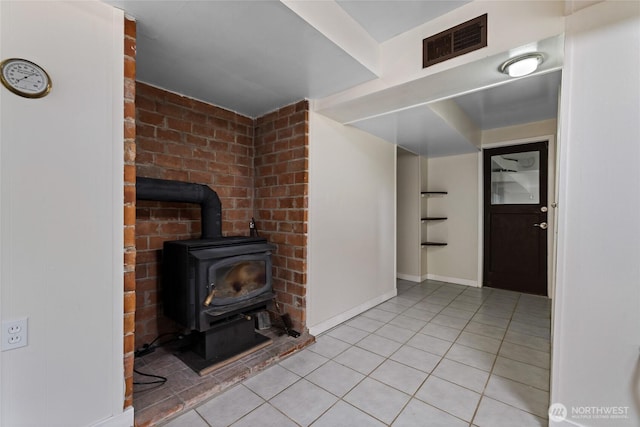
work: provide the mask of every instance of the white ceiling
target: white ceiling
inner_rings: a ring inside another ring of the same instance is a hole
[[[454,100],[466,113],[476,126],[483,130],[491,129],[550,119],[557,117],[557,106],[561,75],[561,71],[555,71],[547,74],[536,75],[523,79],[514,80],[508,84],[497,86],[481,91],[471,93],[458,97]]]
[[[464,114],[478,131],[522,124],[556,118],[561,71],[553,71],[548,73],[511,81],[504,84],[473,92],[450,99],[427,103],[360,120],[351,121],[352,125],[388,141],[397,144],[414,153],[427,157],[437,157],[469,153],[478,150],[480,135],[476,134],[474,138],[469,135],[468,126],[461,126],[437,112],[442,110],[439,105],[452,101]],[[450,112],[452,106],[445,106]]]
[[[353,125],[390,142],[398,144],[407,150],[425,157],[439,157],[449,155],[463,154],[477,151],[476,147],[464,136],[427,105],[416,107],[356,122]]]
[[[377,78],[375,67],[348,48],[331,39],[331,33],[350,30],[355,37],[361,33],[374,46],[463,5],[469,1],[389,1],[354,1],[348,0],[305,2],[267,0],[257,1],[219,1],[103,0],[122,9],[137,20],[137,80],[226,108],[251,117],[257,117],[301,99],[320,99]],[[413,151],[430,156],[453,154],[477,149],[468,139],[429,108],[421,107],[430,99],[414,100],[415,108],[385,106],[385,92],[361,100],[366,108],[356,108],[347,102],[323,113],[344,123],[349,123]],[[539,120],[556,115],[559,72],[525,79],[458,97],[456,101],[478,128],[485,129]],[[302,7],[337,8],[345,16],[342,20],[319,23],[297,11]],[[478,86],[461,88],[460,93],[473,92]],[[413,93],[425,93],[408,84],[407,89]],[[458,79],[469,87],[473,79]],[[452,81],[450,72],[440,80]],[[368,109],[372,114],[355,116]]]
[[[346,53],[279,1],[160,1],[114,0],[107,2],[122,8],[137,19],[137,78],[141,81],[254,117],[305,98],[321,98],[376,77],[372,72]]]
[[[338,4],[354,19],[378,42],[383,42],[459,7],[469,2],[470,0],[461,1],[449,0],[413,1],[401,0],[387,1],[371,0],[337,0]]]

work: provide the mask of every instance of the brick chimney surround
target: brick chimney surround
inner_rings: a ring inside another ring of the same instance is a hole
[[[137,81],[135,88],[135,167],[137,176],[206,184],[219,194],[222,204],[222,231],[224,236],[237,235],[248,236],[250,219],[254,216],[260,235],[278,247],[273,254],[273,289],[283,310],[290,314],[295,330],[306,331],[305,307],[308,170],[308,101],[304,100],[284,107],[256,119],[243,116],[225,109],[166,91]],[[200,235],[200,206],[180,203],[142,201],[138,199],[135,210],[135,348],[150,342],[161,334],[175,332],[180,328],[163,315],[160,294],[160,267],[163,241],[196,238]]]

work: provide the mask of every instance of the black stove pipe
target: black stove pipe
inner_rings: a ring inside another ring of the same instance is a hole
[[[141,200],[194,203],[200,204],[201,208],[201,219],[202,239],[213,239],[222,237],[221,211],[221,202],[216,192],[206,185],[170,180],[140,177],[136,177],[136,199]]]

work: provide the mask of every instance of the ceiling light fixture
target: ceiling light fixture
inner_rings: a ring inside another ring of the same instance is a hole
[[[511,77],[521,77],[533,73],[544,60],[544,57],[541,53],[536,52],[532,53],[529,53],[515,57],[509,59],[500,65],[499,70],[503,73],[507,74]]]

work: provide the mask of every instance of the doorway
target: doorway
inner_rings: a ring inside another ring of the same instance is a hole
[[[548,177],[547,173],[548,145],[546,141],[484,150],[483,164],[484,212],[484,265],[483,286],[547,296],[547,245]]]

